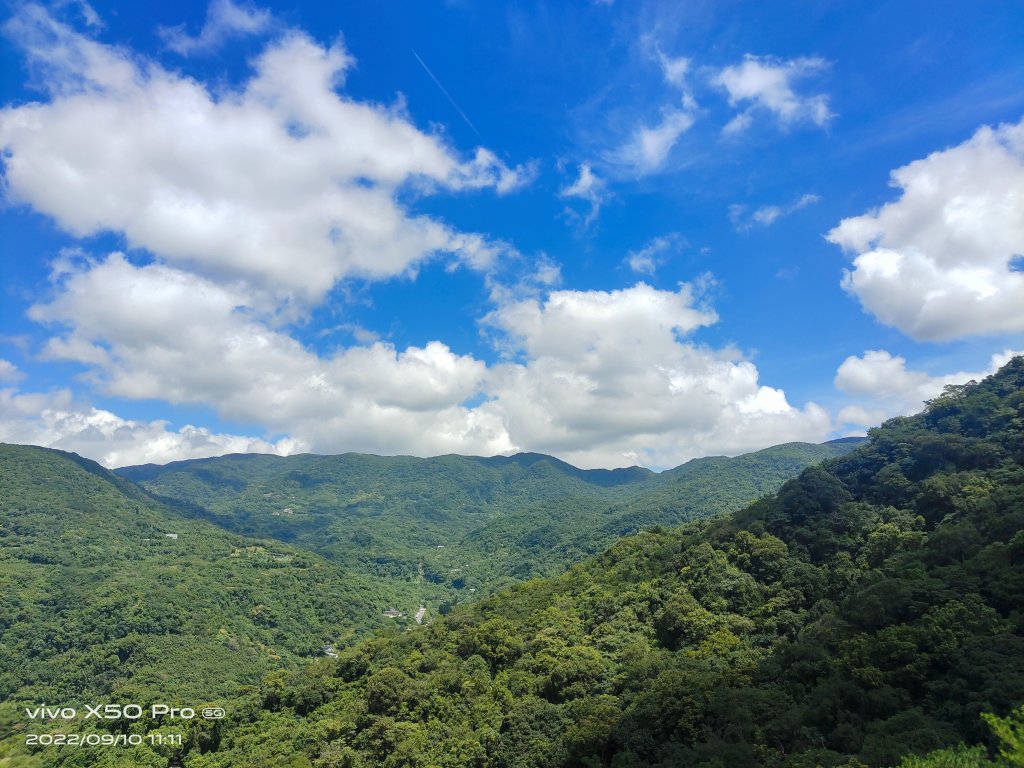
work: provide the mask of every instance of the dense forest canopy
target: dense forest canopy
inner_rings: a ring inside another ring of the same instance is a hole
[[[570,564],[601,552],[618,538],[660,525],[675,525],[697,518],[732,511],[771,493],[806,466],[851,451],[857,442],[838,441],[824,444],[791,443],[736,457],[707,457],[659,474],[637,467],[614,470],[581,470],[544,454],[523,454],[507,457],[385,457],[356,454],[287,457],[247,455],[118,469],[119,474],[141,483],[151,493],[192,510],[195,515],[242,534],[274,538],[311,550],[343,566],[356,568],[386,583],[421,581],[419,601],[434,610],[537,576],[559,574]]]
[[[541,571],[557,572],[614,540],[621,532],[725,511],[772,490],[809,463],[847,451],[853,446],[790,444],[731,459],[702,459],[660,476],[642,469],[584,471],[537,453],[487,459],[451,456],[428,460],[366,456],[296,457],[238,456],[122,471],[165,492],[161,499],[132,482],[74,454],[26,446],[0,446],[0,720],[0,760],[26,727],[21,706],[68,700],[78,705],[103,697],[125,702],[168,700],[223,704],[242,697],[271,670],[295,670],[378,629],[398,630],[466,602]],[[44,750],[34,759],[87,766],[99,757],[86,751],[68,755]],[[123,755],[130,765],[149,758]]]
[[[180,514],[94,463],[69,454],[26,446],[0,446],[0,505],[0,675],[1,725],[19,717],[11,702],[68,700],[117,692],[120,697],[196,697],[204,701],[235,695],[271,670],[316,655],[346,627],[381,625],[380,611],[392,600],[362,574],[346,571],[316,555],[273,541],[245,538]]]
[[[187,766],[485,766],[497,768],[559,766],[798,766],[989,765],[989,747],[1003,764],[1021,765],[1021,713],[1012,714],[1024,697],[1024,360],[1018,358],[983,383],[951,388],[916,417],[893,419],[871,433],[869,444],[846,456],[806,470],[775,494],[734,515],[629,538],[555,579],[530,581],[406,635],[369,641],[297,674],[268,677],[249,710],[238,713],[216,748],[192,750]]]

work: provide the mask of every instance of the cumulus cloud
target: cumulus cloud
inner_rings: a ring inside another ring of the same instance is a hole
[[[916,339],[938,341],[973,335],[1024,331],[1024,276],[1014,263],[1024,252],[1024,121],[995,128],[982,127],[965,143],[930,155],[893,171],[890,183],[902,191],[899,199],[860,216],[844,219],[826,238],[854,255],[853,268],[845,272],[842,285],[871,315]]]
[[[259,438],[211,432],[204,428],[187,425],[178,430],[170,430],[165,420],[144,421],[124,419],[111,412],[76,402],[69,390],[63,389],[52,392],[21,392],[12,388],[0,389],[0,442],[37,445],[75,452],[98,461],[108,467],[145,463],[159,463],[231,453],[273,453],[288,455],[305,449],[300,442],[285,438],[272,443]]]
[[[808,193],[785,205],[771,205],[763,206],[749,212],[748,206],[740,204],[731,205],[728,210],[730,220],[737,231],[742,232],[758,227],[769,227],[781,218],[792,214],[810,205],[817,203],[820,199],[817,195]]]
[[[761,57],[748,54],[740,64],[724,67],[711,81],[727,92],[730,105],[735,107],[746,105],[746,109],[738,113],[722,130],[727,135],[738,134],[751,126],[758,111],[772,114],[783,128],[802,122],[809,122],[818,126],[825,126],[834,115],[829,109],[827,96],[823,94],[799,95],[794,87],[796,82],[816,74],[827,68],[828,63],[817,56],[786,60],[770,57]]]
[[[907,415],[920,411],[926,402],[940,394],[947,384],[962,384],[971,380],[979,380],[995,372],[1012,358],[1023,352],[1008,349],[992,355],[987,370],[974,372],[962,371],[936,376],[923,371],[908,370],[905,358],[893,355],[884,350],[868,350],[860,357],[850,356],[840,366],[834,381],[836,387],[853,401],[842,409],[838,415],[838,423],[864,428],[877,425],[887,418],[899,415]]]
[[[699,283],[664,292],[642,283],[617,291],[552,290],[543,283],[556,279],[542,263],[533,295],[512,291],[496,294],[499,303],[486,322],[500,336],[506,359],[490,366],[470,355],[459,355],[438,340],[400,350],[379,340],[320,356],[263,320],[233,288],[166,265],[136,266],[117,253],[102,261],[63,268],[54,298],[31,308],[32,318],[57,330],[42,354],[86,365],[90,383],[110,396],[209,405],[223,418],[261,425],[268,435],[288,435],[295,445],[322,452],[350,450],[425,455],[453,452],[491,455],[519,450],[547,451],[588,467],[640,463],[664,468],[706,453],[736,453],[791,439],[821,440],[829,431],[829,417],[819,406],[792,407],[782,391],[759,384],[756,367],[731,350],[711,350],[686,340],[696,329],[716,322]],[[131,434],[160,434],[164,451],[171,451],[165,427],[135,426]],[[78,414],[71,424],[82,422],[81,409],[56,409]],[[177,443],[185,454],[193,443]]]
[[[358,102],[344,95],[344,78],[354,62],[341,43],[325,48],[300,32],[287,32],[264,48],[243,86],[216,91],[125,50],[103,45],[66,27],[38,5],[25,5],[8,25],[48,89],[48,100],[0,111],[0,135],[7,192],[79,237],[112,230],[150,253],[133,260],[117,252],[95,260],[70,252],[55,262],[50,293],[30,308],[30,318],[51,330],[40,358],[82,365],[81,384],[107,396],[212,407],[222,419],[260,426],[257,436],[221,434],[191,426],[174,430],[166,422],[131,420],[78,401],[67,391],[40,393],[7,388],[0,399],[0,439],[65,447],[114,465],[236,451],[499,454],[522,450],[546,450],[585,466],[672,465],[707,453],[736,453],[792,439],[820,440],[829,433],[829,416],[813,403],[794,408],[781,390],[759,384],[757,368],[732,349],[714,350],[694,342],[692,334],[718,319],[706,300],[707,280],[665,291],[643,284],[611,291],[558,290],[559,266],[541,256],[533,273],[508,286],[487,275],[494,308],[483,324],[502,355],[492,365],[436,340],[400,349],[357,326],[347,326],[357,344],[318,354],[289,333],[287,322],[303,321],[346,275],[379,278],[413,272],[422,260],[440,251],[485,272],[506,254],[524,262],[511,246],[412,212],[402,201],[410,196],[484,188],[504,193],[521,184],[526,171],[505,166],[486,148],[466,157],[412,124],[402,108]],[[561,194],[590,208],[584,223],[592,221],[609,196],[603,179],[585,163]],[[667,58],[660,62],[667,82],[681,90],[687,66]],[[634,268],[654,266],[667,241],[636,253]],[[15,379],[18,370],[0,365],[0,378]]]
[[[271,14],[266,10],[238,5],[230,0],[212,0],[208,8],[205,23],[197,36],[189,36],[183,26],[161,28],[159,32],[167,47],[183,56],[215,50],[232,37],[260,34],[268,29],[272,21]]]
[[[350,275],[380,278],[401,274],[435,253],[448,252],[462,259],[481,236],[468,236],[433,218],[412,213],[396,199],[400,188],[427,195],[434,189],[458,190],[489,187],[503,193],[516,187],[526,170],[508,168],[483,147],[470,158],[460,157],[438,137],[416,129],[401,109],[356,101],[339,91],[354,60],[339,42],[326,48],[296,30],[268,45],[254,62],[254,74],[241,88],[215,94],[206,86],[126,51],[95,42],[54,19],[41,6],[27,5],[7,25],[8,34],[19,42],[49,90],[49,101],[5,108],[0,114],[0,137],[8,196],[54,218],[61,227],[79,238],[103,231],[123,232],[130,245],[146,249],[173,264],[223,278],[240,279],[300,302],[316,302],[341,278]]]
[[[480,408],[504,420],[516,445],[556,454],[581,466],[616,466],[635,463],[658,467],[673,466],[696,456],[712,453],[734,453],[787,440],[820,440],[829,432],[829,414],[813,403],[802,409],[792,407],[781,390],[759,385],[756,367],[733,352],[709,350],[684,339],[690,332],[716,321],[714,312],[700,304],[700,286],[683,285],[676,291],[661,291],[641,283],[631,288],[614,291],[555,291],[544,300],[530,299],[499,307],[488,319],[514,341],[524,360],[496,365],[490,375],[488,394],[493,398]]]
[[[245,294],[190,273],[162,265],[135,266],[116,253],[102,262],[64,273],[56,299],[32,307],[30,316],[39,322],[69,329],[53,337],[43,351],[47,357],[89,364],[93,383],[108,394],[133,399],[155,398],[174,403],[203,403],[215,407],[222,417],[262,425],[271,433],[288,433],[321,451],[360,450],[425,454],[465,451],[500,453],[510,448],[500,426],[483,421],[460,405],[481,391],[487,366],[471,357],[457,355],[440,341],[400,351],[383,342],[343,349],[328,357],[317,356],[284,332],[271,327],[247,306]]]

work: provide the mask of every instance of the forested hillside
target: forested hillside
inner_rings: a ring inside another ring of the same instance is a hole
[[[0,699],[0,765],[166,764],[153,750],[44,750],[35,758],[15,757],[26,725],[23,707],[55,702],[178,703],[242,706],[245,694],[270,670],[293,670],[378,628],[394,633],[412,624],[419,605],[430,606],[425,618],[544,569],[556,573],[624,533],[651,525],[719,513],[764,493],[815,460],[849,450],[850,446],[789,444],[735,459],[721,457],[697,461],[661,476],[639,468],[585,471],[536,453],[486,459],[451,456],[430,460],[365,456],[279,458],[247,455],[124,471],[165,493],[162,501],[130,481],[76,455],[26,446],[0,445]]]
[[[1004,765],[1021,765],[1020,716],[1000,721],[1024,699],[1024,362],[1019,357],[983,383],[951,388],[917,417],[894,419],[872,432],[869,444],[785,484],[779,493],[731,516],[629,538],[555,579],[530,581],[402,637],[375,639],[298,673],[269,676],[251,705],[226,723],[215,749],[194,739],[183,755],[187,768],[278,766],[472,766],[534,768],[549,766],[790,766],[989,765],[985,746],[1001,733]],[[906,756],[949,747],[925,760]]]
[[[0,702],[0,739],[25,726],[21,704],[96,701],[160,701],[221,702],[241,693],[272,669],[297,667],[302,660],[323,654],[323,646],[359,629],[366,631],[387,621],[380,613],[397,598],[363,575],[342,570],[318,556],[275,541],[249,539],[184,516],[146,496],[137,486],[78,456],[40,448],[0,445]]]
[[[189,506],[196,515],[243,534],[276,538],[317,552],[337,562],[388,581],[421,581],[422,600],[433,608],[479,593],[490,593],[528,577],[561,573],[568,565],[598,553],[620,537],[659,525],[668,525],[735,510],[773,491],[808,465],[848,452],[857,444],[843,441],[819,445],[791,443],[734,458],[716,457],[696,460],[660,475],[638,467],[613,470],[581,470],[547,455],[529,454],[492,458],[445,456],[427,459],[349,454],[334,456],[303,455],[290,457],[242,455],[119,469],[118,473],[140,483],[152,493]]]

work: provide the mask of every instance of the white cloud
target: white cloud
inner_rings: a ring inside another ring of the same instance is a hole
[[[617,164],[625,165],[638,175],[644,175],[658,170],[665,162],[680,136],[694,124],[696,118],[688,110],[672,109],[664,113],[660,122],[653,126],[641,126],[636,129],[627,143],[607,155],[608,159]]]
[[[559,191],[562,198],[577,198],[589,204],[589,210],[583,217],[570,209],[566,211],[579,219],[584,227],[588,226],[595,221],[600,212],[601,208],[609,198],[609,194],[605,181],[596,174],[588,163],[583,163],[579,166],[577,178]]]
[[[0,138],[8,196],[54,218],[62,228],[81,238],[104,230],[123,233],[131,245],[143,247],[174,264],[220,278],[243,279],[282,298],[315,303],[343,276],[385,277],[400,274],[439,251],[472,261],[465,248],[479,245],[480,236],[466,235],[435,219],[412,213],[395,198],[403,186],[425,194],[438,187],[449,190],[491,187],[502,193],[515,187],[530,171],[505,167],[491,152],[480,148],[471,159],[461,159],[435,135],[423,133],[400,110],[357,101],[338,93],[354,61],[339,42],[326,49],[298,31],[289,33],[267,47],[254,62],[255,74],[241,89],[214,94],[205,85],[122,50],[85,38],[30,4],[8,23],[8,31],[24,48],[50,91],[50,101],[0,110]]]
[[[49,88],[49,100],[0,111],[0,133],[7,191],[79,237],[112,230],[156,257],[143,265],[116,253],[94,261],[69,252],[54,265],[52,294],[31,308],[29,317],[53,330],[41,357],[82,364],[81,383],[112,397],[210,406],[222,419],[260,426],[260,436],[217,434],[193,426],[173,431],[165,422],[129,420],[75,401],[69,393],[4,392],[0,417],[1,438],[70,448],[110,464],[166,460],[227,451],[357,450],[378,453],[503,453],[542,449],[587,466],[672,465],[706,453],[735,453],[791,439],[821,439],[829,432],[829,416],[813,403],[793,408],[780,390],[758,384],[757,368],[733,350],[712,350],[687,339],[696,329],[717,322],[700,283],[662,292],[642,283],[617,291],[558,291],[559,266],[540,256],[533,273],[510,287],[487,275],[495,308],[485,323],[506,355],[494,366],[435,341],[399,349],[354,326],[347,328],[363,344],[318,354],[289,333],[286,321],[301,321],[344,276],[383,277],[408,273],[437,251],[484,271],[505,255],[524,261],[510,246],[411,212],[398,196],[487,187],[500,193],[520,185],[530,170],[508,168],[485,148],[466,158],[412,124],[400,106],[388,108],[349,99],[340,90],[353,59],[340,44],[325,48],[299,32],[286,33],[254,60],[254,76],[240,88],[217,91],[123,50],[85,38],[56,21],[38,5],[26,5],[8,25]],[[588,205],[590,223],[610,196],[603,180],[585,163],[561,194]],[[661,62],[666,80],[680,89],[687,67],[667,58]],[[656,263],[658,243],[635,264]],[[656,163],[663,146],[653,139],[648,156]]]
[[[685,246],[685,240],[677,233],[671,233],[664,236],[657,237],[648,242],[644,247],[638,250],[629,252],[625,260],[631,270],[640,274],[654,275],[658,266],[663,262],[666,252]]]
[[[697,104],[687,85],[686,77],[690,69],[690,59],[683,57],[672,57],[665,54],[658,45],[649,38],[644,38],[644,45],[649,48],[651,57],[658,62],[665,82],[678,92],[680,102],[663,106],[660,119],[654,124],[643,123],[634,127],[629,137],[624,143],[605,154],[604,159],[614,166],[622,166],[628,174],[642,176],[655,172],[663,167],[681,136],[692,127],[696,120]]]
[[[743,232],[754,228],[771,226],[779,219],[792,214],[810,205],[817,203],[820,199],[817,195],[808,193],[801,196],[788,205],[769,205],[760,207],[748,214],[747,205],[737,204],[730,205],[728,210],[730,220],[738,232]]]
[[[0,382],[10,382],[20,380],[23,376],[22,372],[18,369],[16,365],[5,359],[0,358]]]
[[[95,10],[89,3],[84,0],[80,0],[78,4],[86,24],[90,27],[95,28],[102,28],[104,24],[98,13]]]
[[[159,32],[168,48],[184,56],[212,51],[219,47],[231,37],[261,34],[268,30],[272,20],[270,13],[263,9],[241,6],[229,0],[211,0],[204,25],[197,36],[189,36],[183,26],[168,28],[161,28]]]
[[[204,428],[187,425],[176,431],[170,430],[166,421],[144,421],[124,419],[110,412],[76,402],[68,390],[49,392],[22,392],[9,388],[0,390],[0,442],[37,445],[75,452],[98,461],[108,467],[145,463],[159,463],[231,453],[273,453],[288,455],[305,449],[302,444],[289,438],[272,443],[259,438],[211,432]]]
[[[824,59],[813,57],[783,60],[772,57],[760,57],[748,54],[740,64],[723,68],[711,81],[728,93],[730,106],[749,105],[747,109],[737,114],[722,130],[726,135],[736,134],[749,128],[757,111],[765,111],[773,115],[784,128],[802,122],[808,122],[824,127],[833,116],[828,105],[828,97],[823,94],[804,96],[796,93],[795,82],[821,72],[829,65]]]
[[[656,54],[658,60],[661,67],[663,76],[666,82],[682,90],[686,91],[686,77],[690,69],[691,64],[690,59],[683,57],[672,57],[667,55],[657,46],[655,46]]]
[[[101,29],[105,26],[103,20],[93,6],[85,0],[56,0],[50,4],[56,10],[62,11],[71,6],[77,13],[86,26],[95,29]]]
[[[727,136],[732,136],[740,134],[746,131],[753,123],[753,114],[749,111],[736,114],[723,128],[722,133]]]
[[[970,380],[979,380],[994,373],[1013,357],[1023,353],[1009,349],[992,355],[987,370],[975,372],[962,371],[935,376],[923,371],[907,370],[905,358],[893,355],[884,350],[868,350],[861,357],[850,356],[840,366],[834,381],[836,387],[853,401],[838,413],[838,423],[865,427],[875,426],[885,419],[897,415],[908,415],[920,411],[926,402],[940,394],[945,386],[951,384],[962,384]]]
[[[818,405],[793,408],[780,390],[758,384],[757,369],[731,350],[714,351],[687,341],[686,335],[717,320],[713,311],[702,303],[703,287],[683,285],[676,291],[660,291],[642,283],[617,291],[548,290],[543,284],[557,279],[557,267],[541,263],[533,297],[516,291],[496,292],[499,303],[487,322],[501,337],[509,359],[491,366],[436,341],[402,350],[378,341],[320,356],[269,324],[246,303],[246,294],[167,265],[134,266],[116,253],[101,262],[64,268],[53,299],[30,310],[35,321],[66,329],[53,336],[43,355],[87,365],[87,380],[106,394],[125,398],[206,404],[226,419],[261,425],[268,435],[287,435],[294,445],[321,452],[352,450],[429,455],[451,452],[491,455],[519,450],[544,450],[589,467],[640,463],[662,468],[708,453],[736,453],[792,439],[821,440],[829,431],[829,417]],[[119,434],[158,434],[169,452],[165,426],[142,426]],[[62,407],[58,411],[80,414],[73,419],[56,418],[74,434],[85,410]],[[193,442],[181,443],[179,450],[191,456]],[[13,431],[24,435],[31,429],[23,423]],[[107,456],[96,443],[90,454]],[[33,434],[46,433],[45,418]]]
[[[550,293],[545,301],[532,299],[500,307],[489,316],[489,321],[519,341],[521,348],[532,358],[551,356],[580,361],[585,357],[595,364],[627,367],[628,360],[636,354],[645,359],[655,351],[654,347],[674,342],[676,332],[683,334],[718,321],[714,311],[696,306],[696,289],[685,283],[677,292],[657,290],[642,282],[633,287],[616,291],[557,291]]]
[[[108,394],[133,399],[155,398],[174,403],[210,404],[224,418],[263,425],[271,434],[287,433],[320,451],[361,450],[385,453],[412,452],[420,455],[453,451],[499,453],[510,447],[501,430],[461,406],[481,391],[487,366],[469,356],[457,355],[439,341],[399,352],[383,341],[345,349],[321,358],[283,332],[272,328],[247,306],[245,294],[187,272],[160,265],[136,267],[116,253],[104,261],[64,275],[55,300],[33,307],[29,315],[39,322],[71,329],[51,340],[43,353],[52,358],[74,360],[91,366],[93,383]]]
[[[1014,124],[980,128],[971,139],[955,147],[934,153],[892,172],[892,185],[903,191],[899,199],[860,216],[846,219],[826,235],[828,240],[855,254],[853,269],[846,272],[842,284],[873,316],[916,339],[937,341],[972,335],[1024,331],[1024,274],[1014,269],[1013,260],[1024,254],[1024,121]]]
[[[361,326],[357,324],[343,324],[334,329],[325,329],[320,332],[320,336],[328,336],[336,330],[341,330],[350,333],[359,344],[370,344],[381,339],[380,334],[370,329]]]
[[[729,350],[715,351],[684,341],[687,334],[717,319],[712,310],[699,306],[699,288],[683,284],[677,292],[657,290],[642,283],[619,291],[553,291],[545,301],[530,299],[499,307],[488,320],[511,337],[526,362],[496,365],[489,377],[488,393],[493,399],[479,408],[503,420],[515,445],[555,454],[581,466],[616,466],[635,463],[658,467],[673,466],[695,456],[713,453],[735,453],[788,440],[820,440],[829,432],[830,420],[824,410],[812,403],[800,410],[789,405],[782,391],[759,385],[756,367]]]
[[[550,288],[560,283],[562,278],[560,265],[543,255],[535,263],[533,272],[529,277],[536,285],[543,286]]]

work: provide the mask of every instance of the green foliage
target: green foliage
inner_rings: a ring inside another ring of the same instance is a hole
[[[912,755],[904,757],[896,768],[986,768],[997,765],[988,759],[987,750],[982,746],[970,747],[961,744],[957,747],[937,750],[925,756]]]
[[[48,749],[28,758],[16,742],[26,727],[20,706],[59,701],[81,704],[99,700],[143,704],[167,701],[238,706],[263,676],[254,706],[299,717],[315,711],[335,696],[335,686],[312,666],[300,672],[303,662],[373,631],[409,625],[416,605],[450,608],[542,569],[558,570],[615,537],[618,521],[596,538],[583,533],[599,517],[604,523],[694,487],[702,472],[681,468],[689,484],[641,469],[585,471],[537,454],[482,459],[451,456],[428,460],[363,456],[278,458],[246,455],[123,471],[165,497],[160,500],[126,479],[76,455],[22,446],[0,446],[0,699],[0,731],[16,734],[0,744],[4,760],[58,765],[164,765],[171,750],[154,748],[109,751]],[[704,461],[720,474],[735,463],[734,484],[689,506],[686,515],[713,514],[816,459],[843,452],[849,447],[794,444],[736,459]],[[600,659],[553,646],[536,656],[551,695],[569,695],[602,670]],[[463,638],[463,646],[485,669],[496,669],[523,652],[514,624],[498,618]],[[393,676],[375,677],[370,698],[375,715],[406,717],[413,702],[388,696],[416,689],[396,684]],[[396,738],[411,755],[423,733],[400,722],[365,737],[377,752]],[[185,749],[200,754],[223,748],[221,729],[196,726]],[[510,546],[496,553],[487,536],[502,526],[517,530]],[[274,757],[275,764],[309,764],[309,760],[285,749]],[[546,551],[546,543],[586,537],[586,545]],[[480,743],[469,739],[453,753],[478,754]],[[271,758],[259,749],[249,759],[254,765]],[[399,605],[405,614],[386,619],[384,611]],[[552,526],[551,509],[562,513]]]
[[[395,598],[362,574],[348,573],[322,558],[278,542],[243,538],[154,501],[137,487],[81,457],[38,448],[2,445],[0,451],[0,696],[0,733],[22,732],[27,727],[22,707],[56,702],[77,707],[98,702],[224,704],[243,694],[274,668],[298,668],[311,657],[322,656],[324,645],[340,643],[357,628],[369,629],[388,621],[380,614]],[[49,748],[45,760],[84,765],[83,757]],[[287,704],[298,710],[314,708],[308,689]],[[153,752],[144,750],[130,758],[142,766]],[[90,760],[98,759],[96,750],[78,750]]]
[[[982,719],[991,729],[996,740],[995,747],[996,754],[990,757],[988,749],[981,745],[969,747],[962,743],[952,748],[937,750],[923,756],[912,755],[903,757],[897,768],[1018,768],[1024,765],[1024,705],[1003,719],[987,712],[982,715]]]
[[[999,742],[998,750],[1000,758],[1008,765],[1015,766],[1024,766],[1024,705],[1015,711],[1010,717],[1002,718],[987,713],[982,716],[985,721],[993,731]]]
[[[3,507],[0,611],[3,674],[18,697],[98,685],[124,700],[180,685],[234,682],[229,720],[189,726],[180,757],[187,768],[375,766],[569,766],[613,768],[632,766],[1004,766],[1021,764],[1024,670],[1024,364],[1019,358],[987,381],[949,390],[918,416],[887,421],[858,449],[806,470],[768,497],[745,482],[783,483],[772,473],[803,448],[787,446],[737,459],[705,459],[654,477],[640,470],[590,474],[535,455],[499,459],[379,459],[375,457],[238,457],[126,471],[160,494],[193,505],[187,513],[155,503],[136,488],[80,461],[76,469],[14,468],[15,501]],[[380,620],[379,610],[394,600],[436,601],[451,609],[444,619],[338,646],[338,657],[300,666],[298,660],[332,638],[317,627],[354,630]],[[37,754],[47,765],[165,765],[169,755],[152,750]],[[178,536],[139,556],[132,542],[173,519]],[[728,509],[738,497],[755,503],[732,515],[661,528]],[[138,589],[191,610],[151,611]],[[586,560],[585,554],[639,529],[647,529]],[[527,579],[579,560],[558,578]],[[63,487],[57,475],[74,478],[75,489],[38,499]],[[223,627],[238,646],[210,643]],[[174,678],[162,676],[157,662],[174,664]],[[0,720],[11,724],[14,710],[0,705]],[[204,538],[185,556],[179,543]],[[743,481],[727,479],[743,460]],[[472,588],[488,598],[460,600]],[[29,648],[47,649],[38,664]],[[242,539],[253,532],[277,541]],[[339,601],[308,602],[327,593]]]
[[[317,552],[341,565],[408,591],[415,584],[416,603],[402,607],[413,612],[417,603],[427,606],[432,614],[529,578],[560,573],[569,565],[600,552],[620,537],[644,530],[732,511],[774,491],[808,465],[849,452],[856,444],[855,440],[817,445],[790,443],[734,458],[716,457],[695,460],[659,475],[637,467],[615,470],[580,470],[551,457],[535,454],[488,458],[447,456],[425,459],[348,454],[337,456],[291,456],[242,455],[119,469],[119,474],[142,483],[150,492],[191,510],[194,515],[241,534],[273,538]]]
[[[557,578],[529,580],[470,606],[456,606],[445,619],[401,635],[370,640],[317,667],[319,703],[301,710],[286,703],[314,682],[307,678],[284,680],[275,704],[249,707],[230,724],[231,738],[204,754],[189,753],[189,768],[228,768],[270,753],[303,757],[314,765],[608,766],[923,766],[1021,765],[1023,710],[1007,715],[1024,700],[1024,361],[1017,359],[987,381],[950,391],[917,417],[892,420],[871,433],[870,443],[786,483],[779,492],[731,516],[626,538]],[[993,736],[998,742],[990,756],[985,743]]]

